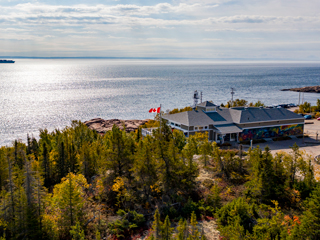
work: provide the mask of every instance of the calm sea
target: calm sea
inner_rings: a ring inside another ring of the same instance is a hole
[[[51,131],[55,128],[61,129],[70,124],[72,120],[79,120],[84,121],[99,117],[106,119],[114,118],[125,119],[137,119],[154,118],[153,114],[147,112],[152,107],[157,107],[162,104],[163,110],[192,105],[193,90],[203,90],[203,100],[211,100],[217,104],[225,103],[231,98],[230,91],[231,86],[235,88],[235,98],[245,99],[249,102],[260,100],[267,105],[285,103],[298,103],[298,93],[290,92],[281,92],[280,89],[286,88],[319,85],[320,79],[320,63],[242,63],[199,61],[165,60],[46,60],[17,59],[15,64],[0,64],[0,145],[10,145],[14,139],[22,139],[25,143],[27,133],[37,137],[40,128],[46,128]],[[320,94],[310,94],[304,93],[304,100],[315,104],[317,98],[320,98]]]

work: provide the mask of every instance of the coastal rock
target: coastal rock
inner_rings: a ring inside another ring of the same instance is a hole
[[[318,93],[320,93],[320,86],[310,86],[306,87],[297,88],[285,89],[281,89],[281,91],[288,91],[303,92]]]
[[[102,134],[110,130],[112,130],[113,125],[117,125],[121,130],[123,130],[125,125],[126,132],[130,132],[134,131],[140,126],[146,123],[150,119],[140,120],[127,120],[113,119],[105,120],[101,118],[96,118],[83,122],[91,129],[97,131],[97,132]]]

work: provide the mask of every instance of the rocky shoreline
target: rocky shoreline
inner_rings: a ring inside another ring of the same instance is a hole
[[[112,130],[113,125],[117,125],[121,130],[123,130],[125,125],[125,128],[126,132],[130,132],[134,131],[140,127],[142,125],[149,121],[149,119],[141,120],[129,120],[113,119],[105,120],[101,118],[95,118],[84,122],[89,128],[96,131],[101,134],[103,134],[110,130]]]
[[[306,87],[297,88],[285,89],[281,89],[281,91],[288,91],[303,92],[318,93],[320,93],[320,86],[310,86]]]

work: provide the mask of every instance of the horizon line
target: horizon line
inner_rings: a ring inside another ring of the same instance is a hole
[[[23,59],[117,59],[122,60],[120,59],[136,60],[134,59],[141,60],[200,60],[231,61],[280,61],[301,62],[320,62],[320,59],[313,59],[315,60],[307,59],[299,59],[277,58],[194,58],[172,57],[87,57],[83,56],[79,57],[61,57],[63,56],[55,57],[47,57],[25,56],[0,56],[0,58]]]

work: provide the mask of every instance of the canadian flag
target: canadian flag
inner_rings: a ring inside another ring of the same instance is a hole
[[[157,107],[159,108],[151,108],[149,111],[149,113],[160,113],[161,107]]]

